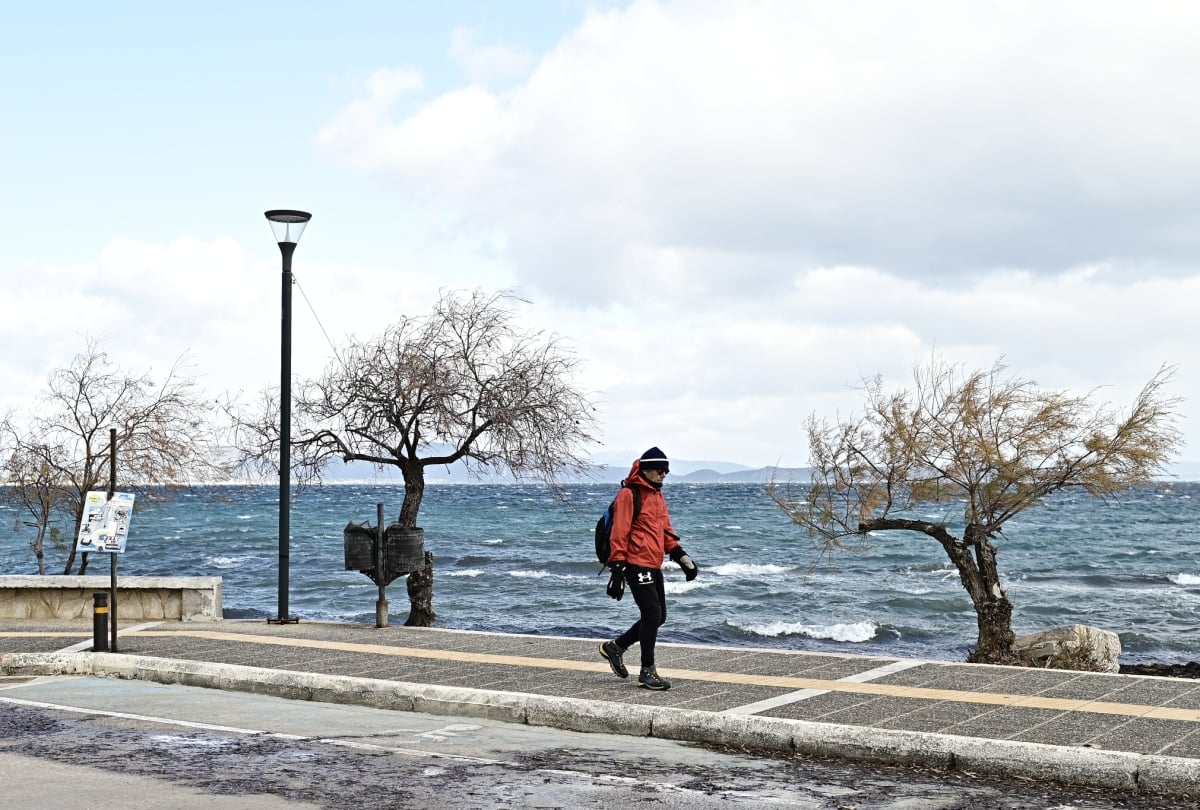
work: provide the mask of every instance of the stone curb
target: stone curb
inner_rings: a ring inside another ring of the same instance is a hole
[[[584,732],[647,736],[680,741],[798,753],[882,764],[927,766],[1139,792],[1200,798],[1200,760],[1039,744],[773,718],[443,686],[121,654],[87,653],[10,653],[0,657],[0,674],[31,676],[66,675],[112,677],[261,694],[280,698],[366,706],[383,709],[471,717]]]

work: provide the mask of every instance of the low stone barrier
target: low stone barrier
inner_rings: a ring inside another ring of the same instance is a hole
[[[193,621],[210,621],[223,619],[222,577],[171,577],[117,576],[117,620],[123,621],[166,620]],[[0,577],[0,619],[35,620],[66,620],[91,618],[93,611],[93,594],[98,591],[109,592],[111,578],[107,576],[56,576],[10,575]]]

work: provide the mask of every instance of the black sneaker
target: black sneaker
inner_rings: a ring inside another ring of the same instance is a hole
[[[670,687],[670,682],[658,675],[655,667],[642,667],[638,680],[641,688],[658,691],[668,690]]]
[[[607,660],[614,674],[621,678],[628,678],[628,671],[623,662],[623,653],[619,646],[613,641],[608,641],[600,644],[599,649],[600,655]]]

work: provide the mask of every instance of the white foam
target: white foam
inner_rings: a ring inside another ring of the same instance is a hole
[[[208,558],[207,562],[214,567],[220,569],[227,569],[237,567],[244,563],[254,562],[255,558],[243,556],[219,556]]]
[[[564,580],[579,579],[580,577],[566,575],[556,574],[547,571],[539,570],[530,571],[524,570],[512,571],[508,572],[510,576],[517,578],[542,579],[553,579]]]
[[[452,577],[476,577],[481,576],[484,572],[479,569],[463,569],[465,570],[450,571],[446,572],[446,575]]]
[[[505,541],[501,538],[494,539],[488,540],[483,541],[485,545],[498,545],[503,543]]]
[[[776,637],[792,635],[801,635],[816,639],[826,639],[840,642],[861,643],[875,639],[878,627],[873,622],[861,622],[848,624],[818,625],[807,625],[799,623],[772,622],[763,624],[747,625],[740,627],[748,633],[769,637]]]
[[[1168,577],[1170,581],[1178,585],[1186,587],[1191,587],[1200,586],[1200,576],[1183,573],[1179,573]]]
[[[752,577],[782,574],[794,570],[794,567],[771,564],[758,564],[728,563],[705,569],[720,576],[743,577]]]
[[[665,592],[672,595],[683,594],[692,591],[712,587],[714,583],[710,581],[706,581],[702,578],[688,582],[681,582],[670,580],[664,582]]]

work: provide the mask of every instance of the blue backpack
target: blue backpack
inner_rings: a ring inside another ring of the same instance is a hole
[[[615,501],[615,497],[606,510],[598,520],[595,527],[595,548],[597,559],[602,565],[607,566],[611,552],[611,533]],[[641,506],[641,493],[639,487],[633,486],[631,490],[633,498],[633,510],[631,522],[637,519]],[[622,488],[627,488],[626,484],[622,483]]]

